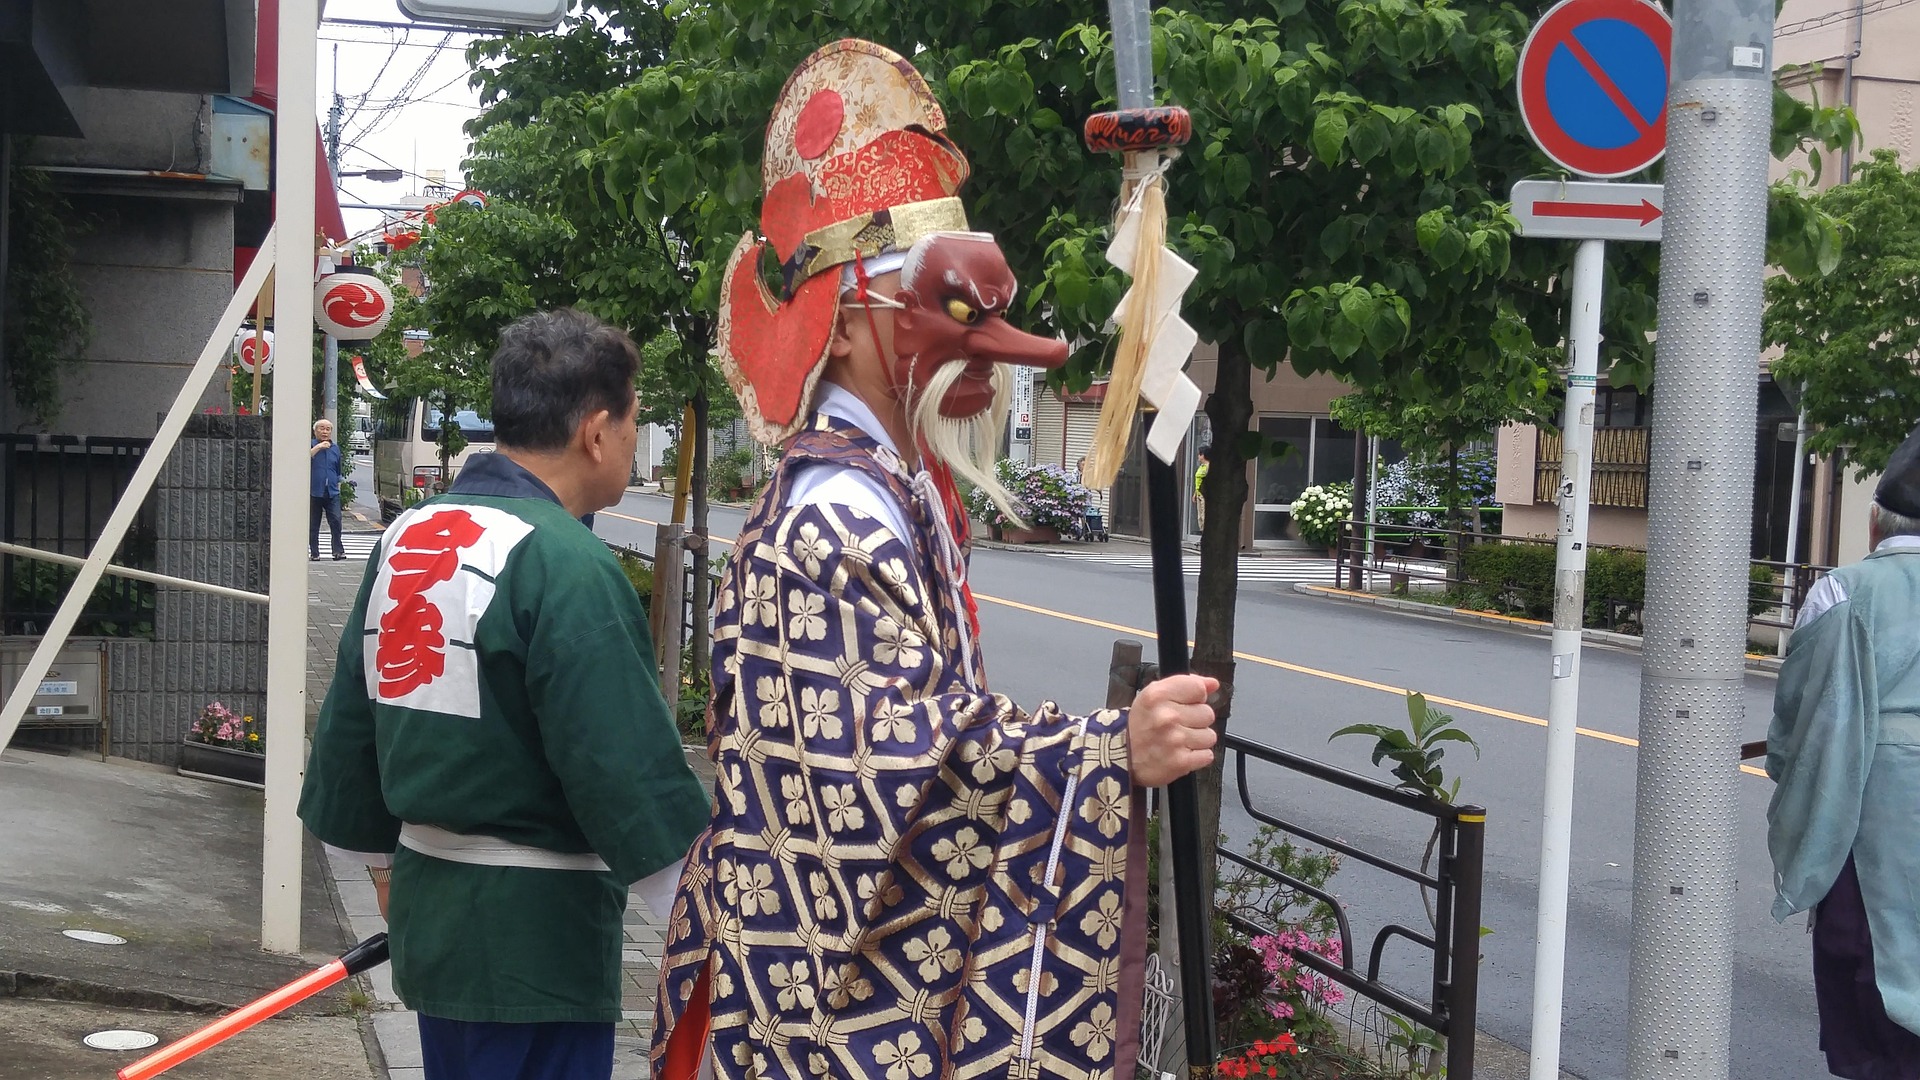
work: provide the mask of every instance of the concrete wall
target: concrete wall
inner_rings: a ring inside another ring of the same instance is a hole
[[[176,764],[182,738],[203,706],[217,699],[239,713],[263,716],[266,679],[266,610],[263,605],[215,597],[195,591],[163,588],[156,593],[155,641],[116,640],[109,648],[109,705],[115,754],[168,765]],[[158,573],[256,592],[266,592],[268,567],[269,444],[266,421],[260,417],[196,416],[163,469],[155,490]]]
[[[203,96],[90,89],[80,92],[78,112],[86,139],[41,139],[32,144],[32,163],[48,167],[75,212],[73,273],[92,320],[92,340],[79,363],[62,374],[62,412],[50,428],[54,433],[142,437],[152,435],[232,294],[234,212],[240,193],[237,185],[193,178],[209,167],[210,99]],[[9,398],[0,402],[0,426],[9,431],[40,430]],[[225,403],[224,382],[218,380],[199,396],[202,407]],[[155,176],[149,170],[185,175]]]

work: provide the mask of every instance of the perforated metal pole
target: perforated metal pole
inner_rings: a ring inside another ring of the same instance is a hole
[[[1773,0],[1678,0],[1674,13],[1657,350],[1649,480],[1649,542],[1640,718],[1627,1052],[1629,1080],[1724,1080],[1729,1076],[1739,744],[1742,726],[1755,428],[1771,112]]]
[[[1595,388],[1597,377],[1605,242],[1587,239],[1578,246],[1573,267],[1569,341],[1571,357],[1562,430],[1562,457],[1548,720],[1530,1064],[1530,1080],[1557,1080],[1559,1073],[1580,664],[1584,607]]]

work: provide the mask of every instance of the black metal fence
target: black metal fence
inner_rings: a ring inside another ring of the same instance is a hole
[[[0,434],[0,532],[8,542],[74,556],[86,556],[150,445],[150,439]],[[42,633],[63,600],[76,574],[76,569],[26,557],[0,556],[0,633],[32,635]],[[149,635],[153,632],[155,589],[153,585],[107,575],[97,585],[74,632],[79,635],[118,637]],[[121,565],[150,570],[154,566],[156,535],[151,500],[140,511],[113,561]]]
[[[1332,911],[1342,947],[1337,961],[1302,948],[1289,950],[1295,961],[1344,987],[1353,994],[1427,1028],[1446,1040],[1446,1074],[1450,1080],[1473,1080],[1486,811],[1476,806],[1452,804],[1410,792],[1303,756],[1228,734],[1222,747],[1230,754],[1241,806],[1254,821],[1403,880],[1433,895],[1432,926],[1425,930],[1396,923],[1382,925],[1369,943],[1364,967],[1356,966],[1353,927],[1346,907],[1335,894],[1283,870],[1222,849],[1218,858],[1323,904]],[[1256,808],[1248,773],[1253,761],[1352,792],[1431,820],[1436,835],[1428,858],[1415,866],[1339,839],[1318,828]],[[1431,952],[1430,979],[1424,1001],[1383,981],[1381,969],[1386,946],[1398,938]],[[1228,923],[1248,935],[1274,935],[1282,928],[1262,926],[1237,913],[1226,912]]]
[[[682,598],[682,641],[691,640],[695,615],[692,601],[694,576],[703,560],[689,555],[684,564],[681,594]],[[645,565],[650,575],[654,569],[656,558],[654,553],[637,547],[606,540],[607,547],[618,557]],[[721,574],[709,565],[708,571],[710,587],[707,594],[710,598],[717,596]],[[650,589],[647,594],[649,611],[656,591]]]

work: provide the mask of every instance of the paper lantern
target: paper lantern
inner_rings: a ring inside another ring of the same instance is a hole
[[[256,359],[260,360],[260,374],[266,374],[272,372],[273,360],[273,331],[265,331],[260,334],[260,340],[256,342],[255,330],[243,329],[235,336],[234,353],[236,360],[244,371],[251,374],[255,371]],[[257,357],[256,346],[260,351]]]
[[[314,293],[314,319],[321,330],[339,340],[354,341],[371,339],[379,334],[392,318],[394,298],[386,283],[372,273],[352,268],[344,268],[340,271],[321,278]]]

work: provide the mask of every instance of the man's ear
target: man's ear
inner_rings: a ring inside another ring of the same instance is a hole
[[[608,440],[614,418],[609,410],[601,409],[590,414],[582,421],[578,433],[581,449],[591,461],[597,463],[603,460],[608,451]]]
[[[852,354],[852,342],[848,329],[844,311],[836,311],[828,344],[828,353],[831,357],[844,358]]]

